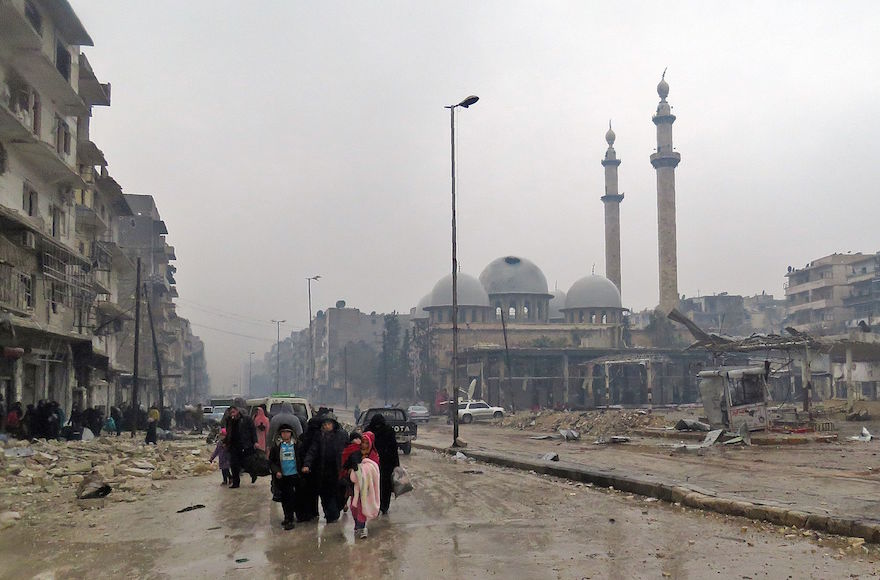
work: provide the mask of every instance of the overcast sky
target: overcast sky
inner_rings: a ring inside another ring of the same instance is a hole
[[[620,166],[623,305],[638,310],[658,302],[655,174],[648,159],[655,145],[656,85],[665,66],[675,116],[674,142],[683,159],[676,172],[680,293],[691,296],[718,292],[782,294],[785,269],[836,251],[877,252],[880,113],[880,2],[435,2],[156,0],[71,0],[96,45],[85,50],[100,80],[112,82],[112,107],[95,109],[91,133],[125,192],[153,194],[177,253],[179,308],[205,340],[214,391],[230,391],[251,351],[261,358],[276,334],[270,319],[287,319],[283,334],[307,324],[306,276],[324,276],[312,289],[315,311],[342,299],[364,311],[408,311],[450,267],[449,114],[443,107],[476,93],[480,103],[456,115],[461,271],[477,276],[490,260],[510,253],[530,258],[542,267],[550,284],[565,290],[582,275],[604,272],[603,177],[604,134],[612,118]]]

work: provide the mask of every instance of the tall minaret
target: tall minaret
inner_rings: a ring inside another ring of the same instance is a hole
[[[601,162],[605,169],[605,194],[601,199],[604,205],[605,217],[605,269],[606,277],[616,285],[619,291],[621,290],[620,222],[620,204],[624,198],[624,194],[618,194],[618,167],[621,162],[617,157],[613,145],[616,137],[609,121],[609,128],[605,136],[608,147],[604,158]]]
[[[676,230],[675,189],[675,169],[680,161],[680,153],[673,151],[672,125],[676,118],[671,112],[670,106],[666,100],[669,90],[664,71],[657,89],[660,100],[653,121],[657,128],[657,151],[650,156],[651,163],[656,170],[657,178],[658,226],[659,250],[659,308],[665,315],[678,306],[679,300],[677,281],[677,253]]]

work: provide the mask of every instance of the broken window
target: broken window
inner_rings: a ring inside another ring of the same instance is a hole
[[[38,193],[28,184],[24,182],[23,189],[23,200],[22,207],[26,214],[31,217],[35,217],[39,215],[38,200]]]
[[[57,116],[56,117],[56,150],[59,155],[64,154],[70,154],[71,144],[71,133],[68,125],[64,120]]]
[[[27,308],[34,308],[34,296],[33,292],[34,284],[34,275],[22,273],[19,275],[20,281],[20,287],[24,299],[24,303]]]
[[[31,105],[32,127],[33,133],[39,137],[41,126],[41,103],[39,94],[34,90],[31,95]]]
[[[69,83],[71,74],[71,54],[60,40],[56,42],[56,69]]]
[[[764,386],[760,375],[744,375],[740,378],[729,378],[728,383],[730,392],[731,406],[737,406],[751,404],[763,403],[765,399]]]
[[[42,36],[42,19],[41,15],[34,4],[31,0],[25,0],[25,16],[31,25],[38,34]]]

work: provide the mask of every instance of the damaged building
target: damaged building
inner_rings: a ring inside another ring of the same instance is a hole
[[[15,0],[0,3],[0,349],[0,392],[9,401],[20,401],[26,406],[42,399],[57,400],[68,414],[74,403],[80,407],[121,405],[131,400],[127,386],[134,368],[127,352],[125,331],[132,323],[134,252],[123,247],[126,225],[137,219],[136,209],[110,174],[104,154],[90,138],[92,108],[110,106],[111,85],[100,81],[81,48],[94,43],[68,2],[61,0]],[[205,379],[203,346],[184,320],[175,318],[172,307],[158,304],[169,373],[184,381],[186,370]]]

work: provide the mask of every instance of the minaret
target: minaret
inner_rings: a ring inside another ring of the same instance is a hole
[[[609,120],[609,128],[605,136],[608,148],[601,163],[605,169],[605,194],[601,199],[604,205],[605,219],[605,269],[606,277],[616,285],[619,291],[621,290],[620,222],[620,204],[624,198],[624,194],[618,194],[618,167],[621,162],[617,157],[613,145],[616,137]]]
[[[660,100],[653,121],[657,128],[657,151],[650,156],[651,163],[656,170],[657,186],[659,257],[659,308],[665,315],[678,306],[679,300],[677,281],[677,253],[676,230],[675,189],[675,169],[680,161],[680,153],[673,151],[672,125],[676,118],[671,112],[670,106],[666,99],[669,89],[664,72],[657,89]]]

